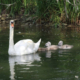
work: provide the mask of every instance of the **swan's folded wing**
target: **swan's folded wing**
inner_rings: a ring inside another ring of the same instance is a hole
[[[26,54],[32,53],[34,48],[34,42],[33,41],[28,39],[29,40],[21,40],[17,42],[14,46],[16,54],[18,55],[22,54],[23,56],[23,53]]]

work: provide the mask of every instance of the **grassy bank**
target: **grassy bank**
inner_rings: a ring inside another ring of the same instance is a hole
[[[38,18],[38,22],[41,22],[43,20],[47,22],[50,21],[54,23],[58,23],[56,24],[63,22],[61,23],[66,23],[79,24],[80,22],[79,23],[80,15],[80,4],[79,0],[75,1],[77,0],[70,0],[72,2],[69,2],[69,0],[67,1],[68,0],[5,0],[7,1],[3,0],[0,0],[0,14],[9,14],[9,16],[15,17],[17,15],[23,15],[30,14],[32,16],[37,16]],[[12,5],[9,5],[10,4]]]

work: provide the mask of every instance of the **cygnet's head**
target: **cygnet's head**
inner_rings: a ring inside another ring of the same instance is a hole
[[[62,46],[63,45],[63,41],[59,41],[58,44],[58,46]]]
[[[45,46],[47,47],[51,46],[51,42],[49,40],[46,44],[45,42]]]

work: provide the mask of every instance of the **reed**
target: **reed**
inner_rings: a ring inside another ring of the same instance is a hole
[[[33,15],[32,14],[39,16],[38,17],[38,19],[44,20],[47,21],[45,20],[49,21],[60,23],[61,21],[62,14],[65,14],[62,16],[65,16],[65,21],[67,21],[71,23],[76,21],[76,19],[79,19],[80,15],[80,2],[77,0],[69,0],[70,2],[70,3],[66,1],[64,5],[64,2],[66,0],[0,0],[0,3],[7,4],[11,4],[15,2],[17,3],[11,6],[7,9],[6,10],[7,6],[5,5],[0,5],[0,14],[4,12],[5,9],[7,14],[8,13],[12,16],[19,15],[21,11],[21,9],[24,9],[24,15],[29,14]],[[65,9],[66,7],[66,11],[65,13]],[[62,22],[64,22],[63,20]]]
[[[24,6],[25,10],[24,14],[32,14],[35,13],[36,10],[35,9],[36,8],[36,0],[23,0],[23,6]],[[35,10],[35,11],[34,10]]]

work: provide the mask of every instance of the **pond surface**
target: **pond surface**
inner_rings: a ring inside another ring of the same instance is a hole
[[[40,47],[44,47],[44,45],[47,41],[51,41],[51,43],[57,45],[59,40],[63,40],[64,42],[64,44],[70,44],[75,46],[70,50],[64,50],[48,51],[38,52],[34,54],[30,54],[22,56],[9,56],[8,53],[9,35],[9,25],[5,25],[5,27],[1,26],[0,27],[0,80],[80,80],[80,32],[76,31],[77,30],[72,30],[56,28],[56,29],[48,27],[46,28],[42,28],[26,26],[27,27],[21,27],[20,25],[16,25],[15,30],[14,41],[15,43],[20,40],[22,39],[29,38],[36,42],[41,38],[42,40]]]

